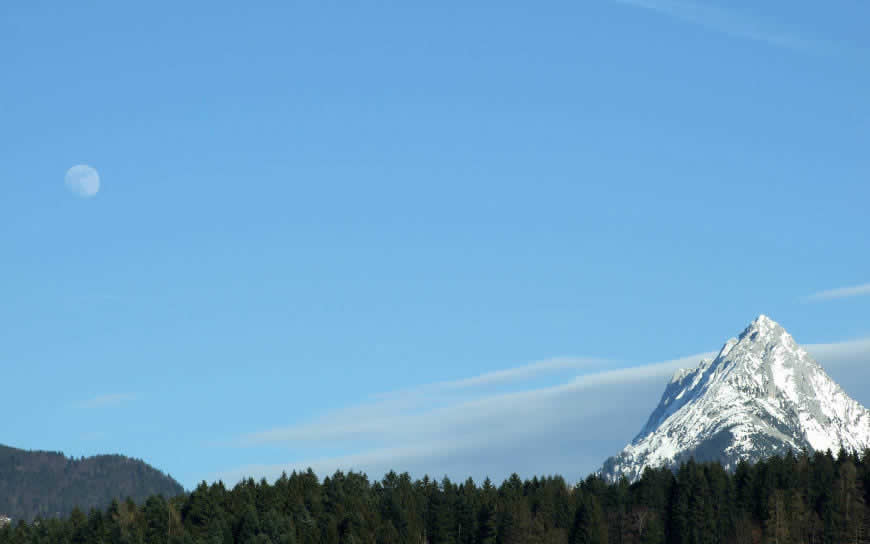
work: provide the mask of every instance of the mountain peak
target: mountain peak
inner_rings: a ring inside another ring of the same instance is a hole
[[[761,326],[779,326],[779,324],[777,323],[768,316],[764,314],[759,314],[756,318],[752,323],[753,324]]]
[[[782,336],[784,334],[788,334],[782,326],[764,314],[760,314],[757,318],[750,323],[738,338],[742,340],[744,337],[751,336],[754,341],[759,337],[765,339]]]
[[[771,367],[784,365],[791,368],[797,365],[802,368],[809,366],[818,366],[807,353],[782,326],[768,317],[762,314],[748,325],[737,338],[733,338],[725,343],[717,358],[717,363],[727,359],[735,366],[745,367],[751,372],[771,372]]]
[[[733,468],[740,459],[755,461],[766,456],[804,449],[815,451],[847,449],[859,452],[870,446],[870,412],[852,399],[838,386],[784,328],[765,315],[759,315],[738,337],[727,340],[714,360],[702,360],[697,367],[678,371],[667,384],[660,402],[639,434],[618,456],[607,460],[601,474],[613,480],[625,475],[631,480],[639,478],[644,468],[658,466],[676,466],[692,457],[699,461],[721,461],[726,468]]]

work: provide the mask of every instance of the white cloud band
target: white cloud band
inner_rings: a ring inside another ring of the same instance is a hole
[[[806,300],[811,301],[822,301],[836,299],[853,297],[866,295],[870,295],[870,283],[867,284],[833,289],[822,291],[806,297]]]
[[[598,370],[565,379],[548,386],[509,392],[479,391],[492,382],[480,377],[423,386],[397,394],[391,394],[315,421],[256,433],[244,437],[243,444],[260,448],[277,445],[295,449],[295,461],[249,465],[221,472],[213,477],[232,484],[245,476],[275,478],[285,471],[312,469],[322,475],[340,470],[361,470],[377,478],[389,470],[408,471],[416,476],[448,474],[455,479],[471,476],[478,480],[488,475],[497,481],[515,471],[525,476],[557,472],[574,481],[597,469],[607,457],[616,453],[638,432],[659,400],[668,378],[678,369],[692,366],[716,353],[703,353],[663,362],[613,370]],[[851,384],[870,381],[870,338],[840,343],[804,346],[858,402],[869,403],[870,392],[849,391]],[[488,374],[482,376],[511,376],[524,380],[563,366],[554,361]],[[456,394],[456,384],[468,385]],[[323,455],[326,450],[339,453]]]

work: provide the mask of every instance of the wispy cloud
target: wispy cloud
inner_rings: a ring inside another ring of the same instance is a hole
[[[230,482],[246,474],[275,477],[283,471],[311,467],[326,473],[339,468],[373,471],[389,470],[391,464],[411,470],[446,472],[454,462],[457,473],[472,470],[477,476],[502,476],[500,465],[509,466],[505,456],[515,461],[518,450],[542,448],[525,457],[538,460],[553,458],[553,468],[565,468],[569,459],[583,457],[576,448],[564,448],[558,444],[578,440],[568,435],[577,431],[608,444],[610,454],[616,451],[641,427],[639,422],[655,405],[663,382],[678,369],[695,364],[714,353],[704,353],[654,364],[584,373],[548,386],[518,391],[494,393],[487,391],[458,396],[442,396],[439,391],[462,384],[468,388],[489,385],[492,381],[483,377],[528,377],[553,369],[574,368],[599,359],[561,359],[508,370],[468,379],[424,385],[415,389],[416,405],[398,404],[406,395],[388,396],[311,422],[253,433],[242,438],[241,443],[248,445],[288,444],[298,451],[369,443],[372,447],[333,457],[308,457],[293,463],[248,466],[221,473],[218,477]],[[551,441],[552,436],[568,432],[561,440]],[[600,452],[590,451],[593,458],[600,462]],[[610,412],[615,408],[622,417]],[[560,462],[554,457],[567,456]]]
[[[606,359],[592,358],[559,357],[539,361],[519,367],[485,373],[474,377],[451,381],[440,382],[432,386],[437,387],[443,387],[449,389],[456,389],[485,386],[532,378],[540,375],[559,371],[579,369],[610,362]]]
[[[589,373],[546,387],[511,392],[491,393],[475,391],[461,395],[443,394],[456,389],[470,389],[523,378],[529,379],[550,371],[579,368],[603,360],[587,358],[561,358],[537,362],[526,366],[488,373],[461,380],[438,382],[376,397],[374,401],[347,409],[308,423],[253,433],[242,438],[242,443],[249,445],[276,442],[341,441],[358,439],[364,437],[382,440],[397,436],[425,433],[442,426],[467,425],[476,418],[494,412],[505,413],[526,402],[534,403],[548,397],[580,390],[588,387],[621,381],[625,382],[644,377],[671,373],[686,362],[685,358],[657,365]]]
[[[830,371],[834,371],[839,367],[857,364],[870,367],[870,338],[864,338],[862,339],[852,340],[835,343],[821,344],[812,344],[805,347],[815,359],[822,363]],[[841,380],[836,380],[841,383],[846,383]]]
[[[804,298],[805,301],[822,301],[842,298],[846,298],[866,295],[870,295],[870,283],[861,285],[832,289],[819,292]]]
[[[526,475],[557,472],[576,480],[597,469],[605,458],[618,452],[640,429],[661,396],[665,383],[676,370],[697,365],[700,360],[716,356],[711,351],[662,362],[608,370],[595,368],[600,359],[555,359],[460,380],[435,383],[377,397],[368,402],[301,424],[255,432],[238,439],[237,444],[253,448],[272,460],[290,457],[286,462],[252,464],[224,471],[212,477],[232,484],[245,476],[275,478],[285,471],[312,469],[323,476],[337,470],[360,470],[377,477],[392,469],[408,471],[417,476],[423,475],[501,479],[513,472]],[[869,338],[839,343],[806,345],[807,350],[848,390],[849,384],[870,382],[870,342]],[[526,383],[550,372],[581,370],[547,385],[511,391],[493,391],[488,385],[510,381]],[[870,402],[870,392],[850,391],[861,402]]]
[[[612,0],[618,3],[659,13],[685,22],[699,25],[734,37],[763,42],[777,47],[807,52],[823,52],[831,49],[831,45],[822,41],[810,39],[784,30],[756,18],[747,16],[719,7],[708,2],[695,2],[684,0]]]
[[[141,397],[137,394],[133,393],[115,393],[111,394],[100,395],[86,400],[79,403],[79,406],[85,408],[97,408],[109,406],[116,406],[125,402],[137,400]]]

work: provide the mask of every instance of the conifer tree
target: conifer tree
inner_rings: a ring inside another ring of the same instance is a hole
[[[602,512],[600,504],[597,498],[593,495],[584,494],[580,499],[573,525],[569,534],[569,544],[608,544],[608,538],[607,525]]]
[[[494,506],[487,502],[481,505],[478,515],[477,526],[478,527],[477,540],[477,544],[495,544],[497,532],[496,517]]]
[[[644,531],[641,536],[640,540],[641,544],[662,544],[665,542],[664,527],[657,515],[652,515],[649,520]]]

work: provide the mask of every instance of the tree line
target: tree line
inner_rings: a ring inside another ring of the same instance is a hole
[[[862,544],[870,541],[870,449],[859,456],[854,453],[803,453],[773,457],[752,465],[742,462],[729,472],[718,463],[687,462],[678,469],[647,469],[638,482],[609,483],[593,475],[573,486],[557,475],[522,480],[515,474],[496,486],[488,479],[479,485],[470,479],[457,484],[446,477],[439,481],[391,472],[375,483],[359,472],[338,472],[321,480],[310,470],[281,476],[275,482],[244,480],[230,489],[220,482],[209,485],[203,482],[192,492],[167,499],[155,494],[140,505],[129,499],[86,513],[76,508],[68,517],[17,522],[0,530],[0,544],[220,544],[663,544],[791,544]]]

